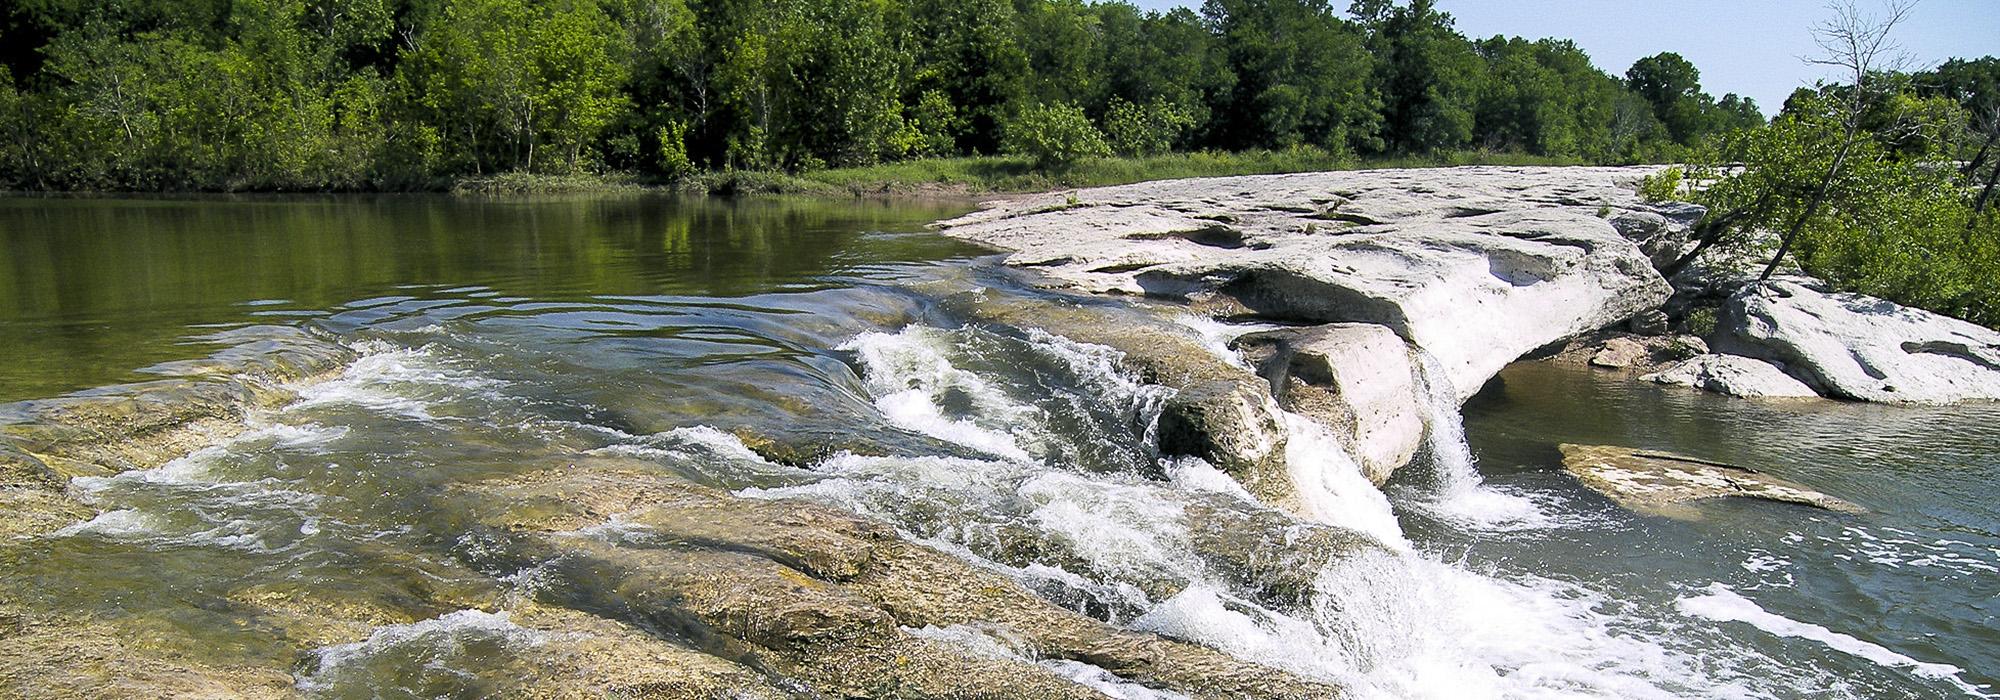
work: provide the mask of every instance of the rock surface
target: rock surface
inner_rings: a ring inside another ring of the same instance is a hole
[[[1640,379],[1662,384],[1684,386],[1742,398],[1818,398],[1818,394],[1810,387],[1771,363],[1751,358],[1733,355],[1707,354],[1688,359],[1651,374],[1643,375]]]
[[[1596,367],[1615,369],[1628,368],[1649,360],[1651,354],[1648,348],[1633,339],[1619,337],[1607,340],[1590,358],[1589,364]]]
[[[1827,396],[1876,402],[1938,404],[1977,400],[2000,400],[2000,333],[1966,322],[1858,294],[1827,292],[1797,280],[1775,280],[1746,286],[1730,297],[1718,316],[1716,350],[1780,362],[1786,371]]]
[[[1857,506],[1800,484],[1739,467],[1670,454],[1642,451],[1623,447],[1562,444],[1564,467],[1588,486],[1628,508],[1646,514],[1676,516],[1688,514],[1674,506],[1691,501],[1727,497],[1743,497],[1805,505],[1842,512],[1860,512]]]
[[[1425,427],[1420,397],[1424,395],[1408,345],[1386,327],[1369,324],[1334,324],[1256,333],[1239,338],[1235,345],[1271,384],[1273,392],[1286,409],[1312,417],[1329,426],[1373,482],[1382,483],[1398,468],[1410,461],[1424,442]]]
[[[906,540],[882,523],[815,503],[746,499],[681,480],[646,462],[600,459],[472,485],[466,491],[479,503],[477,519],[505,534],[509,556],[547,561],[548,589],[569,608],[605,611],[636,624],[667,627],[700,642],[713,657],[784,676],[820,695],[875,698],[887,691],[910,697],[1094,698],[1102,696],[1035,663],[1045,658],[1095,665],[1130,681],[1195,697],[1336,697],[1342,691],[1206,648],[1114,627],[1051,604],[1009,578]],[[988,652],[947,641],[922,630],[978,631]]]
[[[1046,195],[996,203],[985,210],[940,224],[943,233],[1011,251],[1009,264],[1040,270],[1052,284],[1089,291],[1187,298],[1226,297],[1267,318],[1316,323],[1364,322],[1384,325],[1437,359],[1463,402],[1506,364],[1537,348],[1623,321],[1664,301],[1671,291],[1642,251],[1598,214],[1641,207],[1627,184],[1648,172],[1642,168],[1464,168],[1343,172],[1180,180],[1081,190],[1071,195]]]
[[[1157,441],[1164,456],[1196,456],[1224,470],[1264,501],[1288,507],[1297,501],[1284,461],[1286,437],[1280,416],[1281,410],[1265,381],[1246,368],[1231,363],[1203,344],[1190,329],[1141,307],[1095,299],[1062,297],[1032,301],[975,293],[957,293],[944,296],[943,305],[968,317],[1024,329],[1039,329],[1077,342],[1106,346],[1123,353],[1122,363],[1134,368],[1145,381],[1175,390],[1161,408]]]

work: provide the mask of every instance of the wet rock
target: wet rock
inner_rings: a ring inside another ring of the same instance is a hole
[[[1641,250],[1596,214],[1600,206],[1622,211],[1641,207],[1626,184],[1642,170],[1592,168],[1451,168],[1176,180],[1079,191],[1077,206],[1051,210],[1052,196],[1021,198],[940,225],[944,233],[1009,250],[1009,264],[1033,266],[1052,283],[1083,290],[1184,298],[1221,294],[1268,318],[1315,323],[1362,322],[1384,325],[1440,360],[1461,401],[1473,394],[1504,365],[1538,348],[1618,323],[1664,302],[1670,291]],[[1172,233],[1202,229],[1205,217],[1228,216],[1244,244],[1236,249],[1203,245]],[[1326,212],[1308,214],[1315,202],[1339,202]]]
[[[257,326],[220,333],[207,340],[236,343],[207,358],[159,365],[145,371],[170,378],[91,389],[66,396],[0,405],[0,536],[46,534],[95,513],[63,492],[63,487],[72,477],[108,475],[127,470],[150,468],[245,431],[247,411],[277,406],[296,398],[295,387],[329,374],[353,359],[353,352],[323,336],[297,328]]]
[[[1782,369],[1765,361],[1733,355],[1705,354],[1682,361],[1652,374],[1642,375],[1641,380],[1670,385],[1685,386],[1730,396],[1746,398],[1817,398],[1818,394],[1810,387],[1787,374]]]
[[[105,622],[63,620],[45,617],[20,620],[13,630],[0,635],[0,696],[87,700],[105,699],[206,698],[251,699],[296,697],[292,677],[281,664],[226,663],[198,657],[186,649],[162,643],[157,630],[146,630]]]
[[[1267,380],[1284,408],[1313,418],[1330,427],[1374,483],[1381,484],[1413,458],[1424,439],[1422,392],[1408,345],[1386,327],[1369,324],[1335,324],[1257,333],[1238,339],[1237,346]]]
[[[1860,507],[1797,483],[1744,468],[1677,455],[1610,446],[1562,444],[1564,466],[1584,484],[1632,510],[1652,515],[1685,516],[1690,512],[1675,506],[1696,500],[1730,497],[1751,498],[1804,505],[1841,512],[1860,512]]]
[[[321,377],[351,362],[353,353],[331,340],[300,329],[260,327],[220,335],[216,339],[245,341],[205,359],[159,365],[147,371],[174,376],[167,379],[97,388],[62,397],[0,405],[0,441],[37,458],[63,476],[98,475],[154,466],[245,430],[243,415],[251,409],[275,407],[296,398],[296,384]]]
[[[1717,349],[1722,352],[1749,356],[1780,363],[1788,372],[1827,396],[1875,402],[1941,404],[1973,400],[2000,400],[2000,333],[1977,325],[1863,295],[1828,292],[1801,281],[1775,280],[1746,286],[1730,297],[1717,318]]]
[[[1338,695],[1338,690],[1196,646],[1118,629],[1054,606],[1008,579],[903,539],[883,525],[814,503],[744,499],[697,486],[643,467],[604,461],[471,486],[482,520],[505,529],[546,565],[545,601],[664,631],[715,656],[791,679],[820,694],[873,697],[894,694],[928,697],[1098,697],[1097,693],[1022,658],[995,658],[912,633],[923,628],[979,627],[1003,631],[1037,658],[1074,660],[1098,666],[1131,681],[1201,697],[1305,697]],[[593,523],[587,530],[567,530],[580,523]]]
[[[1200,457],[1233,476],[1253,493],[1273,504],[1295,502],[1295,491],[1285,470],[1284,451],[1286,436],[1266,380],[1214,354],[1190,329],[1169,319],[1172,313],[1187,313],[1187,309],[1154,309],[1141,305],[1111,305],[1076,299],[1025,300],[978,294],[957,294],[946,299],[947,306],[972,318],[1024,329],[1038,329],[1078,342],[1110,347],[1123,353],[1122,363],[1136,370],[1145,381],[1175,390],[1162,406],[1158,427],[1159,447],[1164,455]]]

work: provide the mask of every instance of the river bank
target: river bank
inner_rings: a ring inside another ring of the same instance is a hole
[[[839,198],[899,198],[967,200],[1000,195],[1043,193],[1063,189],[1124,184],[1153,180],[1357,169],[1448,167],[1468,165],[1580,165],[1579,160],[1471,150],[1424,157],[1362,159],[1303,146],[1288,150],[1209,151],[1168,153],[1150,156],[1090,158],[1062,169],[1039,168],[1028,157],[978,156],[905,160],[869,166],[801,171],[738,169],[702,170],[675,179],[620,172],[569,174],[513,172],[408,183],[404,188],[281,192],[217,190],[205,194],[328,194],[445,193],[492,197],[649,193],[700,196],[766,195]],[[9,193],[18,196],[187,196],[195,192],[24,192]]]
[[[992,208],[639,198],[534,202],[458,198],[6,208],[8,244],[26,293],[0,297],[23,357],[65,347],[69,362],[31,365],[34,385],[84,388],[0,407],[9,535],[0,545],[0,685],[28,696],[451,694],[811,697],[1802,697],[1834,687],[1853,697],[1977,691],[1995,646],[1956,610],[1979,614],[1980,578],[1943,586],[1818,556],[1788,539],[1938,531],[1940,553],[1909,552],[1907,570],[1976,577],[1998,517],[1975,499],[1938,526],[1923,489],[1873,490],[1836,441],[1813,447],[1825,464],[1792,464],[1783,443],[1755,438],[1791,410],[1515,360],[1656,310],[1675,292],[1620,227],[1630,170],[1467,170],[1187,181],[1011,199]],[[1687,522],[1631,513],[1564,476],[1556,442],[1684,452],[1814,484],[1864,509],[1800,516],[1777,504],[1705,505]],[[1814,436],[1834,426],[1885,453],[1907,481],[1958,494],[1993,452],[1980,412],[1818,402],[1791,431]],[[1919,598],[1942,610],[1871,629],[1862,605],[1811,618],[1820,570],[1873,578],[1842,593],[1888,606]],[[1889,422],[1911,428],[1948,422],[1970,472],[1925,460],[1921,430],[1866,434]],[[951,237],[1016,236],[1011,258]],[[1803,637],[1778,614],[1831,626]],[[76,278],[128,285],[93,297]],[[910,232],[943,217],[943,235]]]

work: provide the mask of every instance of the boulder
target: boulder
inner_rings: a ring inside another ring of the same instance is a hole
[[[1765,361],[1734,355],[1708,354],[1684,360],[1658,372],[1641,376],[1642,380],[1663,384],[1685,386],[1741,398],[1818,398],[1813,389],[1776,366]]]
[[[1692,514],[1678,506],[1690,501],[1728,497],[1741,497],[1804,505],[1841,512],[1861,512],[1860,507],[1803,485],[1748,469],[1679,455],[1635,450],[1623,447],[1564,444],[1560,446],[1565,468],[1591,489],[1599,491],[1625,507],[1641,513],[1674,517]]]
[[[1189,298],[1223,295],[1266,318],[1317,324],[1355,322],[1381,324],[1436,358],[1462,402],[1507,364],[1536,349],[1615,324],[1661,304],[1671,291],[1643,251],[1598,214],[1602,208],[1628,212],[1642,207],[1626,184],[1644,172],[1632,168],[1469,168],[1338,172],[1165,181],[1076,191],[1073,206],[1064,195],[1046,195],[990,204],[986,210],[939,224],[943,233],[1010,251],[1009,264],[1034,268],[1051,285],[1098,292]]]
[[[1627,368],[1650,361],[1651,353],[1649,348],[1637,341],[1623,337],[1615,337],[1606,341],[1590,358],[1589,364],[1596,367],[1615,369]]]
[[[1718,316],[1716,350],[1779,362],[1787,371],[1826,396],[1875,402],[1939,404],[1976,400],[2000,400],[2000,333],[1980,326],[1860,294],[1829,292],[1798,280],[1775,280],[1746,286],[1730,297]]]
[[[1422,390],[1408,344],[1385,327],[1371,324],[1332,324],[1321,326],[1263,332],[1241,337],[1235,345],[1271,384],[1273,392],[1285,409],[1306,415],[1330,427],[1371,480],[1379,484],[1414,457],[1424,440]]]

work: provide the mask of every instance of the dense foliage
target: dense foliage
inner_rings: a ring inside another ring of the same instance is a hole
[[[1710,142],[1688,166],[1647,182],[1642,192],[1656,198],[1693,198],[1711,209],[1699,226],[1705,247],[1720,253],[1754,258],[1768,256],[1779,243],[1776,233],[1798,229],[1792,252],[1803,269],[1840,287],[2000,328],[2000,212],[1995,211],[1992,192],[2000,167],[1995,151],[2000,127],[2000,57],[1953,61],[1920,74],[1879,73],[1868,77],[1870,89],[1864,96],[1852,85],[1830,85],[1798,91],[1769,125]]]
[[[1144,156],[1173,151],[1305,148],[1335,156],[1422,156],[1476,149],[1605,162],[1653,159],[1675,146],[1761,122],[1754,104],[1730,94],[1718,101],[1701,92],[1696,69],[1672,53],[1641,60],[1621,79],[1604,73],[1570,41],[1463,37],[1431,0],[1361,0],[1344,9],[1323,0],[1207,0],[1198,11],[1147,12],[1122,2],[1064,0],[16,0],[0,14],[0,186],[58,189],[352,189],[426,187],[457,177],[520,171],[565,174],[617,171],[674,177],[706,169],[814,170],[919,158],[1014,152],[1056,169],[1105,152]]]

